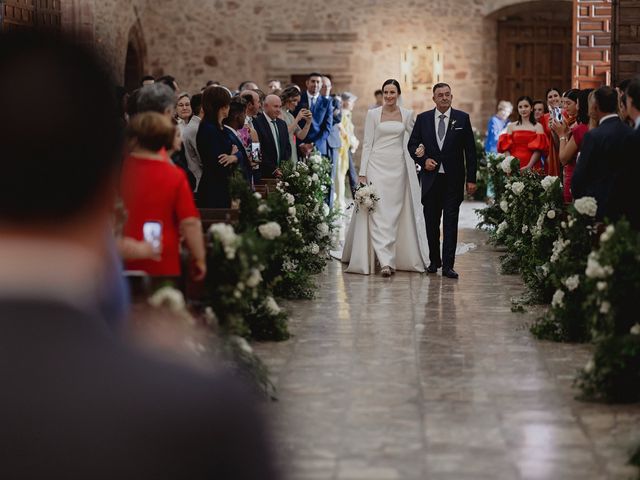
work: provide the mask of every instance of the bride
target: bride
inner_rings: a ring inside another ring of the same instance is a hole
[[[421,194],[414,161],[408,156],[407,141],[414,123],[413,112],[398,105],[401,88],[397,80],[391,79],[383,83],[384,106],[369,110],[366,120],[363,150],[360,171],[360,182],[366,184],[371,183],[377,192],[379,199],[373,212],[361,208],[354,213],[345,240],[342,261],[349,264],[346,272],[368,274],[375,270],[375,259],[381,266],[381,275],[389,278],[396,270],[424,272],[429,259],[425,225],[420,198]]]

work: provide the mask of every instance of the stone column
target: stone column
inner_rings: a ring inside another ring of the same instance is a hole
[[[612,0],[574,0],[574,16],[573,75],[575,88],[596,88],[602,85],[609,84],[611,80],[611,34]]]

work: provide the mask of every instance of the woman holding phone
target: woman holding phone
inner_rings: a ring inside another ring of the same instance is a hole
[[[558,121],[563,121],[564,113],[561,90],[557,88],[549,88],[546,93],[545,97],[547,102],[548,112],[543,115],[540,121],[549,144],[549,150],[544,167],[545,174],[552,176],[561,176],[562,170],[558,156],[559,140],[551,128],[552,122],[554,118]]]
[[[291,146],[291,160],[294,164],[298,161],[296,143],[296,139],[301,140],[305,139],[312,124],[311,119],[312,115],[310,110],[306,109],[301,109],[296,118],[291,112],[295,110],[301,98],[301,94],[299,89],[295,87],[287,87],[279,94],[282,102],[281,118],[287,124],[289,135],[289,139]],[[298,125],[303,121],[305,122],[302,128]]]
[[[166,116],[153,112],[146,112],[133,117],[128,128],[128,134],[134,146],[124,164],[121,180],[121,196],[128,215],[122,232],[125,237],[147,242],[157,253],[157,257],[150,259],[130,259],[125,261],[125,269],[130,270],[141,270],[152,276],[181,276],[181,268],[179,251],[180,237],[183,237],[193,259],[191,276],[196,281],[203,280],[206,273],[205,250],[199,213],[195,205],[192,192],[185,173],[168,159],[165,149],[173,143],[176,127]]]

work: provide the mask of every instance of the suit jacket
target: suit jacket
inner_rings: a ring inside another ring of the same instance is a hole
[[[229,138],[232,145],[238,147],[238,152],[236,156],[238,159],[238,168],[242,174],[244,179],[251,185],[252,181],[252,174],[253,170],[251,164],[247,155],[246,149],[241,140],[233,130],[231,127],[225,126],[225,132]]]
[[[332,102],[320,95],[312,112],[312,123],[308,133],[304,141],[306,143],[313,143],[322,155],[327,155],[327,141],[332,129],[333,119]],[[295,118],[302,108],[310,109],[307,92],[302,92],[300,101],[293,114]],[[299,125],[302,129],[304,125],[302,121]]]
[[[341,147],[340,125],[342,118],[342,111],[340,106],[340,102],[337,97],[333,96],[330,98],[332,110],[332,114],[333,122],[331,130],[329,135],[327,139],[327,146],[333,149],[337,149]]]
[[[198,208],[230,208],[230,201],[229,181],[235,169],[234,165],[225,167],[219,163],[219,154],[230,154],[232,150],[232,145],[225,131],[220,129],[213,123],[203,118],[200,124],[196,138],[197,149],[203,166],[203,171],[196,196]]]
[[[264,114],[259,114],[253,121],[253,125],[258,135],[260,144],[261,156],[261,160],[260,169],[262,178],[274,178],[274,173],[281,163],[287,161],[291,158],[291,146],[289,141],[287,124],[281,119],[277,118],[276,121],[278,129],[279,150],[280,154],[279,157],[271,127],[267,118]]]
[[[222,479],[272,479],[276,476],[269,457],[264,427],[252,398],[232,377],[225,374],[209,375],[174,364],[153,359],[134,351],[113,336],[103,320],[92,314],[55,301],[2,299],[0,305],[0,374],[4,382],[0,398],[0,456],[3,478],[38,479],[48,478],[81,479],[173,479],[177,478]]]
[[[196,115],[194,115],[184,129],[182,134],[184,151],[188,168],[194,176],[196,181],[196,185],[194,191],[196,191],[202,174],[202,163],[197,149],[196,138],[201,119]]]
[[[420,173],[423,199],[431,187],[442,164],[446,174],[453,177],[455,181],[460,183],[460,199],[464,198],[464,190],[465,176],[467,182],[475,183],[477,172],[477,160],[474,136],[468,113],[452,109],[448,127],[442,149],[438,145],[435,122],[435,109],[418,114],[408,144],[409,153],[416,163],[423,168]],[[424,170],[424,164],[427,158],[433,158],[438,164],[435,170],[431,171]],[[425,146],[425,155],[419,158],[414,154],[420,143]]]
[[[597,219],[601,220],[610,214],[608,202],[613,187],[619,174],[628,175],[624,167],[635,159],[630,158],[633,152],[627,152],[628,140],[633,131],[616,116],[606,120],[596,128],[586,133],[583,140],[579,157],[572,178],[571,189],[574,199],[589,196],[594,197],[598,204]]]

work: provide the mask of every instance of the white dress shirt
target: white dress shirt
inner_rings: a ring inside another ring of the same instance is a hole
[[[599,124],[600,125],[605,121],[611,118],[614,118],[619,116],[616,114],[609,114],[600,119]]]
[[[320,96],[319,93],[314,96],[315,95],[311,95],[307,90],[308,100],[309,110],[313,110],[311,109],[315,107],[314,103],[318,103],[317,102]]]
[[[636,130],[640,130],[640,115],[635,121],[635,128]]]
[[[443,115],[436,107],[435,112],[435,128],[436,138],[438,143],[439,149],[440,147],[441,151],[448,132],[448,128],[451,115],[451,107],[444,113],[445,117],[444,119],[445,129],[445,135],[441,140],[438,135],[438,131],[440,120],[440,115]],[[441,163],[438,173],[445,173],[443,163]]]
[[[280,158],[279,133],[276,124],[272,123],[277,120],[275,119],[271,119],[267,114],[263,112],[263,114],[269,124],[272,134],[276,148],[276,150],[278,157],[276,161],[278,164],[280,160]]]

